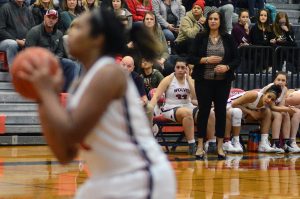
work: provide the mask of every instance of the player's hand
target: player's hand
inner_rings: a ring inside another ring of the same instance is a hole
[[[61,92],[63,83],[64,82],[63,77],[63,73],[60,67],[58,67],[55,74],[51,74],[50,71],[51,66],[49,61],[40,59],[40,58],[35,57],[34,59],[33,57],[31,63],[27,62],[24,59],[24,71],[19,71],[18,75],[19,77],[32,83],[38,94],[41,95],[46,92],[53,92],[57,93]]]

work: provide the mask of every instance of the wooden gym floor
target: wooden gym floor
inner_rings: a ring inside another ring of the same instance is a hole
[[[215,155],[209,155],[207,160],[201,161],[195,161],[192,157],[179,152],[175,154],[168,154],[176,174],[178,184],[177,198],[184,199],[186,198],[191,199],[211,199],[244,198],[242,199],[263,198],[273,199],[282,198],[300,198],[300,154],[290,155],[275,155],[248,153],[242,155],[233,155],[227,156],[227,160],[217,161]],[[32,199],[39,198],[43,199],[52,198],[59,198],[64,199],[72,197],[79,186],[84,182],[88,175],[88,171],[84,164],[77,160],[66,166],[61,166],[53,156],[47,146],[26,146],[10,147],[0,146],[0,199],[8,198],[19,199]]]

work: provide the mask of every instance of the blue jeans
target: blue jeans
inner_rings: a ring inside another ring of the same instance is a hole
[[[11,66],[13,61],[17,53],[18,53],[19,47],[16,41],[11,39],[7,39],[0,42],[0,51],[5,51],[6,53],[8,64],[10,68]]]
[[[166,28],[167,29],[163,29],[163,32],[167,41],[169,41],[173,42],[175,40],[175,36],[174,36],[173,32]]]
[[[60,61],[62,68],[65,79],[63,90],[63,92],[66,92],[75,78],[78,77],[78,76],[80,72],[80,64],[70,59],[65,58],[61,58]]]

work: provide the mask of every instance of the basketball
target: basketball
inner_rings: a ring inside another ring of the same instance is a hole
[[[53,76],[55,74],[59,66],[59,64],[58,60],[51,52],[44,48],[38,47],[30,47],[19,53],[15,58],[12,64],[11,75],[12,73],[12,80],[15,90],[24,97],[33,100],[38,100],[38,95],[33,86],[32,83],[26,80],[20,78],[17,74],[21,71],[27,72],[25,70],[24,64],[25,59],[29,64],[33,62],[33,58],[38,58],[42,65],[45,61],[47,61],[51,64],[48,65],[52,68],[50,68],[50,72]],[[47,66],[46,64],[45,67]]]

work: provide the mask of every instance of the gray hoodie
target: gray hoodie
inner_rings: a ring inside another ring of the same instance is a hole
[[[28,7],[25,6],[25,4],[21,7],[18,6],[15,2],[14,0],[3,5],[0,9],[0,41],[2,41],[6,39],[14,39],[12,40],[21,39],[25,39],[27,33],[35,24],[33,16]]]

